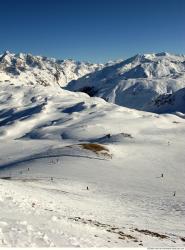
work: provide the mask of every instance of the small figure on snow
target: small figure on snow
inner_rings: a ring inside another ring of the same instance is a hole
[[[86,189],[89,190],[89,189],[88,185]]]
[[[30,170],[28,167],[28,172]]]
[[[53,177],[51,177],[51,181],[53,181]]]
[[[161,177],[162,179],[164,176],[162,172]]]
[[[173,196],[176,196],[176,191],[174,191]]]
[[[35,207],[35,203],[33,201],[32,206],[33,207]]]

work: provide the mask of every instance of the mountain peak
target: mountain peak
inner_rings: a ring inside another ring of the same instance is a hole
[[[3,56],[9,55],[13,55],[12,54],[10,51],[6,50],[5,52],[4,50]]]
[[[79,79],[68,84],[67,89],[74,91],[83,91],[92,96],[98,96],[103,98],[107,101],[131,108],[146,110],[146,107],[153,99],[162,94],[173,93],[181,88],[185,87],[185,65],[184,56],[179,56],[167,53],[168,52],[160,52],[162,53],[150,54],[138,54],[119,63],[111,66],[105,67],[101,70]]]
[[[85,75],[99,69],[102,69],[104,65],[100,64],[87,63],[83,62],[77,62],[73,60],[68,59],[64,60],[58,60],[54,58],[50,58],[42,56],[35,56],[29,53],[28,54],[20,53],[14,54],[7,51],[0,56],[0,79],[7,81],[11,80],[12,84],[13,83],[19,84],[20,82],[33,85],[40,84],[45,86],[58,84],[60,86],[65,86],[69,82]]]

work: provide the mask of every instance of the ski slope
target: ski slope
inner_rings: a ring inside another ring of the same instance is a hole
[[[90,97],[83,93],[76,93],[61,89],[58,85],[45,87],[41,85],[32,86],[22,83],[13,83],[1,82],[0,89],[0,178],[0,205],[1,209],[0,226],[0,247],[11,247],[164,247],[185,247],[184,228],[185,204],[184,200],[185,186],[184,181],[185,143],[184,139],[185,129],[185,120],[181,117],[174,114],[156,114],[123,107],[109,103],[98,97]]]

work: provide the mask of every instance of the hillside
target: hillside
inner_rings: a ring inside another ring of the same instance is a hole
[[[185,147],[184,136],[185,131],[184,108],[185,92],[183,86],[184,57],[161,54],[139,56],[117,63],[113,62],[103,65],[77,63],[70,60],[60,61],[32,55],[5,53],[0,59],[0,187],[0,203],[1,209],[0,232],[0,246],[9,247],[152,247],[184,247],[184,205],[185,179],[184,166],[185,159],[184,152]],[[85,93],[69,91],[73,86],[84,87],[89,94],[100,96],[109,92],[110,98],[114,91],[114,100],[128,101],[129,105],[152,112],[147,112],[120,106],[110,102],[107,98],[91,97]],[[96,71],[74,81],[68,83],[71,79],[75,79],[90,71]],[[94,86],[85,85],[93,79]],[[154,67],[155,62],[157,66],[160,60],[162,65]],[[94,88],[98,86],[99,90]]]
[[[75,81],[75,80],[69,83],[66,88],[73,91],[82,91],[87,93],[91,96],[97,96],[101,97],[107,101],[112,103],[131,108],[143,110],[149,110],[149,107],[152,101],[160,95],[173,93],[178,90],[185,87],[185,55],[179,55],[179,56],[166,53],[159,53],[157,54],[150,54],[138,55],[111,66],[105,67],[99,71],[91,73]]]
[[[159,115],[125,108],[107,102],[100,98],[91,98],[83,93],[75,93],[61,89],[58,85],[45,87],[39,84],[33,86],[23,83],[15,83],[1,82],[0,89],[0,149],[1,153],[0,162],[0,204],[1,208],[0,233],[0,246],[19,247],[133,247],[143,246],[176,247],[184,247],[184,194],[185,190],[184,177],[184,165],[185,159],[184,152],[185,144],[183,136],[185,132],[185,120],[175,115]]]
[[[166,94],[160,95],[152,101],[150,105],[148,105],[147,110],[151,112],[162,113],[177,113],[177,115],[180,115],[179,112],[184,114],[185,112],[185,88],[183,88],[171,94]]]

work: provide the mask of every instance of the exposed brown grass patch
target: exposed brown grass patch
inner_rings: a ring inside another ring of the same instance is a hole
[[[81,147],[87,150],[93,151],[95,153],[99,153],[103,151],[109,152],[109,150],[105,147],[103,145],[90,143],[85,143],[87,144],[83,143],[85,144],[79,144]]]

